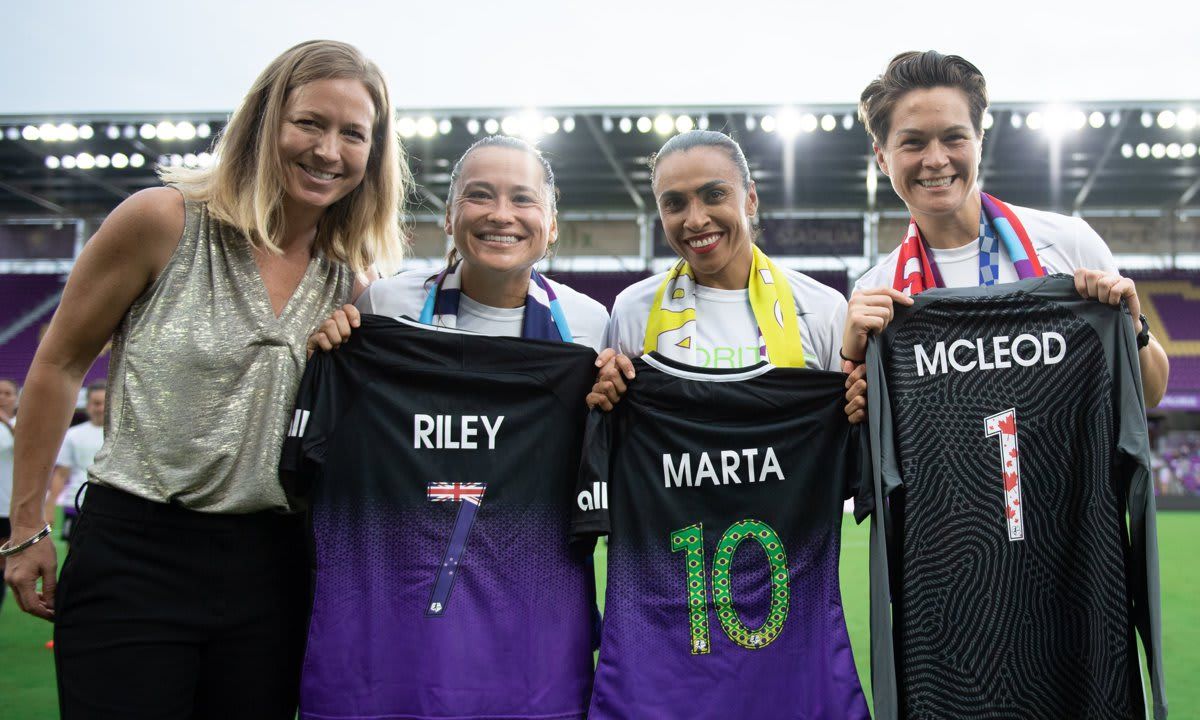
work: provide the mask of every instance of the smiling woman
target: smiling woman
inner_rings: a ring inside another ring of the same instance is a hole
[[[306,335],[331,310],[353,300],[371,264],[399,257],[397,218],[407,179],[392,125],[388,89],[378,68],[348,44],[316,40],[295,46],[275,59],[260,75],[216,142],[214,167],[163,171],[167,186],[138,192],[116,208],[82,250],[27,378],[26,404],[17,433],[13,534],[20,542],[44,535],[46,485],[84,374],[111,336],[105,442],[89,472],[90,487],[57,588],[55,551],[51,543],[25,544],[9,557],[6,578],[23,610],[55,622],[55,655],[62,718],[150,717],[292,718],[295,714],[308,598],[304,524],[278,480],[278,456],[305,361]]]
[[[557,240],[556,187],[552,167],[535,147],[520,139],[498,135],[483,138],[470,147],[452,168],[444,229],[453,242],[445,270],[432,277],[421,271],[408,271],[372,284],[356,304],[361,311],[393,316],[408,315],[437,326],[463,329],[488,335],[573,342],[600,349],[608,313],[600,303],[566,286],[542,276],[535,268]]]

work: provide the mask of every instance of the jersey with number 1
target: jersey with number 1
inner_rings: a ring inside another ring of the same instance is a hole
[[[839,586],[839,554],[843,499],[857,483],[857,439],[843,412],[844,374],[821,371],[777,368],[764,364],[739,370],[702,370],[679,365],[654,354],[635,361],[636,377],[613,413],[594,411],[589,420],[572,534],[581,543],[605,533],[609,536],[606,605],[589,720],[743,718],[867,719],[868,715],[844,621]]]
[[[567,534],[586,412],[584,398],[595,377],[595,351],[580,345],[478,336],[366,315],[346,346],[312,357],[302,382],[282,461],[285,479],[308,488],[315,560],[313,608],[301,686],[300,716],[307,719],[505,720],[580,720],[584,715],[591,685],[594,594],[592,566],[571,556]]]
[[[886,495],[874,531],[877,553],[872,584],[875,642],[895,648],[875,655],[876,719],[973,717],[1129,719],[1145,716],[1134,627],[1146,643],[1157,716],[1165,716],[1158,620],[1158,574],[1147,440],[1137,352],[1128,311],[1079,297],[1069,276],[1051,276],[991,287],[928,291],[918,295],[913,306],[899,309],[885,332],[868,347],[868,382],[876,497]]]

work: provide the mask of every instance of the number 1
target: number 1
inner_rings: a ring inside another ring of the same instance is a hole
[[[986,437],[999,436],[1002,484],[1004,488],[1005,508],[1009,541],[1024,540],[1023,510],[1021,502],[1019,455],[1015,409],[1012,408],[984,419]]]

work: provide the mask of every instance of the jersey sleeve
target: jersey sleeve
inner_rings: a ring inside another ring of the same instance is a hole
[[[612,444],[612,427],[616,410],[609,412],[594,407],[587,416],[575,499],[570,526],[570,539],[572,546],[580,547],[585,552],[594,546],[595,538],[610,533],[610,525],[608,505],[608,485]]]
[[[1156,506],[1152,480],[1148,433],[1137,347],[1131,323],[1123,311],[1117,318],[1120,325],[1115,352],[1119,421],[1117,447],[1119,456],[1118,471],[1127,483],[1130,538],[1132,549],[1130,563],[1132,585],[1133,619],[1145,649],[1148,675],[1151,682],[1155,720],[1163,720],[1168,716],[1163,679],[1160,574],[1156,525]]]
[[[300,385],[282,449],[280,464],[280,478],[285,490],[293,499],[300,500],[307,497],[308,491],[324,463],[326,444],[341,414],[341,407],[348,399],[340,385],[332,353],[318,351],[310,358]]]
[[[889,528],[892,524],[887,495],[901,484],[896,458],[896,450],[880,338],[875,336],[869,340],[867,349],[868,415],[868,431],[863,445],[867,455],[863,461],[863,473],[870,473],[855,501],[855,518],[859,522],[871,516],[869,548],[871,665],[872,694],[875,720],[896,720],[899,716],[899,706],[892,625],[889,535]]]

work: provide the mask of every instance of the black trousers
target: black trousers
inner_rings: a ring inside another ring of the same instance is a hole
[[[64,720],[241,718],[291,720],[295,716],[309,605],[309,578],[302,517],[274,514],[222,515],[195,512],[175,506],[150,502],[111,488],[89,485],[87,502],[75,530],[57,589],[54,645],[61,716]]]

